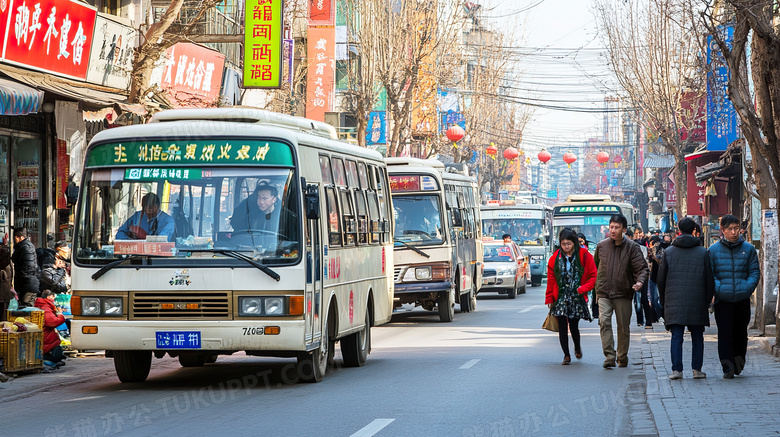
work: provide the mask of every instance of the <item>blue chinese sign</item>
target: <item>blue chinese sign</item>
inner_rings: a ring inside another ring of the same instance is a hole
[[[731,143],[737,140],[740,134],[737,122],[736,110],[728,98],[727,92],[728,86],[728,68],[717,44],[712,36],[708,36],[707,55],[707,62],[710,67],[707,74],[707,129],[706,138],[708,151],[725,151]],[[718,30],[726,45],[731,49],[734,31],[733,27],[720,26]]]
[[[465,119],[462,113],[453,111],[449,111],[445,112],[440,112],[440,132],[445,132],[450,126],[457,125],[465,129]]]
[[[369,116],[366,132],[366,145],[379,144],[386,144],[386,111],[372,111]]]

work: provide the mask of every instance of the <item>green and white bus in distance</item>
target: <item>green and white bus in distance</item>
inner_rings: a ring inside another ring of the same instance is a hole
[[[636,215],[634,206],[628,203],[614,202],[609,195],[595,194],[582,194],[578,195],[569,195],[565,202],[555,204],[553,208],[553,246],[557,247],[558,243],[557,238],[563,228],[571,228],[576,232],[585,234],[591,252],[595,251],[596,244],[607,237],[610,217],[619,213],[625,215],[629,227],[636,225]]]
[[[345,366],[363,366],[371,347],[370,327],[388,322],[392,314],[393,285],[392,214],[386,168],[380,153],[338,141],[335,129],[324,123],[251,108],[170,110],[156,114],[148,124],[106,130],[95,136],[88,147],[75,225],[72,272],[73,304],[73,346],[79,349],[105,349],[114,360],[117,375],[122,382],[144,382],[150,372],[152,357],[177,356],[183,367],[199,366],[216,361],[218,355],[243,351],[248,355],[294,357],[300,381],[320,381],[333,361],[335,341],[339,340]],[[160,206],[148,216],[149,202],[141,203],[152,193]],[[167,233],[160,235],[157,229],[172,221]]]

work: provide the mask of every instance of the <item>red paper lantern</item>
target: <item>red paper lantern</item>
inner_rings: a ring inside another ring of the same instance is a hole
[[[464,129],[457,125],[453,125],[453,126],[449,128],[446,132],[446,136],[450,141],[457,142],[465,136],[465,132]]]
[[[542,150],[537,156],[540,162],[544,163],[546,164],[551,158],[551,154],[545,150]]]
[[[570,152],[568,152],[563,155],[563,159],[565,163],[567,163],[569,166],[577,160],[577,156]]]
[[[519,153],[517,149],[513,147],[508,147],[510,148],[505,149],[503,153],[503,155],[506,159],[511,161],[512,160],[516,159],[519,155]]]
[[[609,155],[606,151],[602,151],[597,154],[597,159],[598,163],[602,165],[607,164],[605,163],[609,161]]]
[[[497,149],[491,142],[491,145],[486,148],[485,153],[488,155],[493,156],[497,154]]]

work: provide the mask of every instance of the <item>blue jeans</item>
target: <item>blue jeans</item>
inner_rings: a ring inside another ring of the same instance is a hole
[[[663,316],[662,306],[661,308],[659,297],[656,283],[652,279],[648,279],[648,295],[652,306],[655,313],[658,318]]]
[[[668,327],[672,334],[671,345],[671,350],[672,370],[683,372],[683,347],[685,325],[671,325]],[[692,351],[691,366],[693,370],[701,370],[703,363],[703,355],[704,343],[703,338],[704,326],[698,325],[688,326],[690,332],[692,344]]]

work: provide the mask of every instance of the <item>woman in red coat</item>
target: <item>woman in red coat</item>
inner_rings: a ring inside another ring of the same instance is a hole
[[[548,276],[545,302],[550,309],[550,313],[557,318],[559,327],[559,339],[564,355],[563,365],[568,365],[571,361],[569,350],[568,331],[571,330],[572,338],[574,345],[576,358],[581,360],[582,354],[578,324],[580,319],[592,320],[587,304],[587,293],[595,287],[597,271],[593,257],[586,248],[581,247],[577,234],[572,230],[567,228],[562,230],[559,236],[560,248],[551,257],[548,262]]]
[[[65,323],[65,318],[57,309],[54,303],[55,299],[55,293],[50,290],[44,290],[40,298],[36,298],[35,307],[45,310],[44,316],[43,339],[44,344],[43,346],[44,360],[50,362],[44,364],[56,366],[59,362],[63,364],[64,354],[60,345],[61,341],[56,329],[59,326]]]

